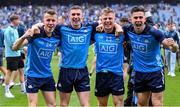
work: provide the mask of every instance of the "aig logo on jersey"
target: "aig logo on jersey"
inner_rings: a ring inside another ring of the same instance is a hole
[[[99,43],[99,52],[102,53],[109,53],[113,54],[117,53],[117,48],[118,44],[112,43]]]
[[[134,42],[132,42],[132,48],[141,52],[147,52],[147,44],[140,43]]]
[[[51,57],[53,52],[53,50],[49,49],[45,49],[41,48],[40,50],[39,48],[38,55],[41,59],[42,58],[47,59]]]
[[[79,35],[72,36],[68,35],[68,43],[71,44],[85,44],[86,42],[86,36],[84,35],[79,36]]]

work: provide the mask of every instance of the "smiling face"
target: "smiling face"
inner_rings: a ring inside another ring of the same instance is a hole
[[[140,7],[134,7],[131,11],[131,21],[135,29],[135,31],[140,32],[142,32],[144,30],[145,26],[146,19],[145,12],[144,8]]]
[[[108,33],[112,32],[114,28],[115,24],[115,14],[113,10],[111,8],[107,7],[103,9],[101,15],[101,21],[103,25],[104,29],[105,32]]]
[[[115,14],[113,13],[106,13],[102,14],[102,20],[101,18],[102,22],[103,26],[104,26],[104,30],[113,30],[115,21]]]
[[[83,14],[81,9],[71,9],[69,14],[70,16],[69,15],[71,25],[73,28],[78,29],[80,28],[83,20]]]
[[[134,27],[139,28],[143,27],[144,23],[145,25],[146,19],[144,12],[138,11],[140,12],[134,12],[131,17],[132,25],[133,23]]]
[[[48,33],[52,33],[57,24],[57,15],[55,14],[51,14],[45,13],[44,17],[43,18],[44,28],[47,34]]]

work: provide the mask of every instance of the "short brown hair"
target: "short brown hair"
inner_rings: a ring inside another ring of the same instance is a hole
[[[109,7],[107,7],[103,9],[101,15],[106,14],[112,13],[115,14],[115,12],[113,11],[114,10]]]
[[[78,5],[75,5],[71,7],[69,11],[78,9],[81,10],[83,9]]]
[[[52,9],[49,9],[45,11],[45,14],[53,15],[57,15],[56,11]]]
[[[10,15],[10,18],[9,19],[11,22],[15,20],[20,19],[19,15],[15,14]]]
[[[144,7],[140,6],[135,6],[137,7],[133,7],[131,10],[131,14],[133,14],[135,12],[141,12],[145,13],[145,11]]]

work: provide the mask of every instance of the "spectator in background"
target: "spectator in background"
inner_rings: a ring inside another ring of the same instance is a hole
[[[20,22],[20,17],[18,15],[14,14],[12,14],[9,19],[10,19],[11,25],[8,26],[10,27],[7,27],[4,33],[5,52],[5,56],[7,61],[7,73],[5,79],[5,97],[10,98],[14,98],[14,96],[10,91],[10,87],[9,85],[12,72],[14,71],[18,72],[16,71],[18,70],[20,74],[22,77],[21,79],[20,77],[21,86],[24,86],[25,85],[24,80],[24,72],[21,72],[23,71],[19,69],[22,69],[24,66],[24,64],[21,59],[20,52],[21,51],[14,51],[13,52],[12,47],[15,42],[19,37],[19,35],[17,29],[18,26]]]
[[[176,59],[176,53],[175,53],[168,49],[165,49],[166,63],[167,63],[168,71],[168,75],[172,77],[176,76],[175,73]],[[174,22],[173,21],[169,21],[167,25],[167,31],[165,32],[166,38],[171,38],[177,43],[179,43],[179,36],[177,30],[176,32],[176,27]]]
[[[13,72],[12,77],[12,79],[10,83],[10,88],[14,86],[14,85],[20,85],[20,83],[17,83],[15,84],[15,81],[19,73],[19,78],[21,78],[21,79],[25,77],[22,75],[21,76],[19,72]],[[20,23],[18,26],[17,31],[18,29],[19,39],[22,35],[23,37],[23,33],[24,34],[26,30],[26,26],[21,22]],[[25,56],[24,47],[20,49],[21,57],[21,59],[24,65]],[[21,92],[25,92],[25,86],[21,86]],[[20,70],[20,71],[24,73],[24,68],[22,68],[18,70]]]

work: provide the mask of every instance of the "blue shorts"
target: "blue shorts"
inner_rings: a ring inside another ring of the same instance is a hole
[[[28,77],[27,78],[26,83],[25,87],[26,85],[26,92],[29,93],[38,93],[39,90],[44,91],[56,91],[54,78],[52,77],[42,78]]]
[[[154,93],[161,92],[165,90],[165,84],[164,80],[165,82],[164,74],[163,70],[159,70],[161,71],[146,73],[135,71],[135,92],[138,93],[149,91],[154,92]]]
[[[61,67],[60,71],[59,76],[57,87],[57,89],[61,92],[67,93],[71,93],[73,91],[73,87],[75,88],[76,92],[79,92],[90,91],[90,81],[87,67],[86,67],[82,69],[77,69],[65,68]]]
[[[110,72],[105,73],[101,72],[100,72],[96,74],[96,79],[95,92],[95,96],[99,97],[103,97],[109,95],[111,93],[113,95],[119,96],[124,94],[124,83],[123,76],[117,75]]]

